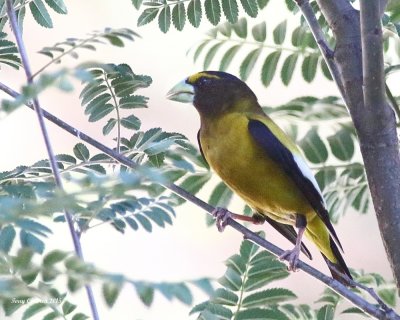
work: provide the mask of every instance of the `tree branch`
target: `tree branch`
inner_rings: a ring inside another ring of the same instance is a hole
[[[391,320],[400,320],[400,316],[395,313],[392,309],[385,307],[379,307],[370,303],[350,290],[339,282],[324,274],[307,264],[299,260],[297,267],[325,284],[340,295],[350,301],[356,306],[368,314],[378,319]],[[43,115],[47,119],[76,137],[84,141],[108,155],[122,164],[134,169],[140,166],[130,159],[100,143],[96,140],[76,129],[43,109]],[[227,224],[242,234],[245,238],[254,242],[276,256],[279,257],[284,251],[248,229],[234,220],[229,218]],[[163,185],[182,198],[192,203],[201,208],[210,214],[214,211],[214,207],[205,202],[173,183]],[[0,89],[15,98],[18,98],[19,94],[0,82]],[[33,109],[32,103],[26,105]]]
[[[360,1],[362,57],[363,67],[363,88],[364,104],[363,117],[364,127],[360,127],[360,141],[369,183],[379,226],[385,247],[398,288],[400,288],[400,254],[398,247],[400,240],[400,158],[395,115],[392,109],[387,102],[385,92],[385,82],[381,17],[381,3],[377,1]]]
[[[383,10],[382,6],[386,1],[360,1],[363,16],[362,20],[363,26],[361,35],[360,18],[360,13],[352,7],[348,0],[317,0],[319,6],[332,30],[336,40],[334,58],[339,70],[345,93],[345,101],[353,121],[358,136],[372,198],[381,234],[386,251],[397,286],[400,290],[400,252],[397,247],[400,242],[400,184],[400,165],[399,144],[397,135],[396,120],[394,113],[386,101],[382,92],[384,87],[384,80],[381,67],[383,62],[382,33],[380,22],[380,16]]]
[[[49,161],[51,166],[57,188],[63,191],[63,186],[56,159],[52,147],[46,126],[44,122],[43,112],[40,105],[38,97],[35,97],[32,102],[33,108],[36,114],[40,128],[48,154]],[[12,29],[16,39],[17,45],[21,58],[28,84],[32,84],[32,74],[28,57],[19,27],[13,5],[11,0],[6,0],[7,13]],[[66,209],[64,213],[67,221],[77,256],[83,260],[83,253],[79,237],[77,232],[75,229],[72,216]],[[98,313],[91,286],[87,285],[85,287],[94,320],[98,320],[99,318]]]
[[[301,11],[308,24],[311,31],[323,57],[343,99],[345,98],[344,91],[344,87],[340,75],[339,71],[334,61],[333,51],[330,47],[320,26],[318,22],[311,6],[309,0],[294,0]]]

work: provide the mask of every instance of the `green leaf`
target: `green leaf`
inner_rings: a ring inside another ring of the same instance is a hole
[[[302,140],[299,143],[299,145],[303,150],[308,160],[313,163],[316,164],[322,163],[326,161],[328,157],[328,152],[326,147],[324,143],[321,139],[316,129],[314,128],[309,130]]]
[[[238,36],[239,37],[243,39],[247,38],[247,20],[244,18],[242,18],[238,20],[238,22],[233,25],[233,29],[234,31]]]
[[[67,253],[57,249],[55,250],[54,250],[45,255],[44,259],[43,260],[43,265],[47,267],[51,266],[63,260],[69,254]]]
[[[156,18],[157,14],[158,14],[159,8],[157,7],[151,7],[153,8],[149,8],[145,9],[139,17],[138,19],[137,26],[141,26],[145,25],[149,23]]]
[[[50,7],[56,12],[60,14],[67,14],[67,9],[65,3],[62,1],[64,0],[45,0],[45,1],[49,7]]]
[[[100,109],[106,105],[111,99],[111,95],[109,93],[105,93],[98,96],[89,102],[85,109],[85,114],[90,114],[94,111],[92,110]]]
[[[267,309],[253,308],[249,308],[251,309],[241,310],[236,313],[235,320],[289,320],[289,318],[282,312],[276,309]]]
[[[0,250],[4,252],[4,253],[8,253],[9,252],[11,248],[16,235],[16,232],[13,226],[12,225],[8,225],[4,227],[3,227],[0,232]]]
[[[117,283],[111,282],[105,282],[102,287],[103,296],[108,307],[112,307],[115,304],[116,300],[117,299],[121,289],[121,285]]]
[[[243,8],[248,15],[253,18],[257,16],[258,12],[258,8],[257,1],[255,0],[241,0],[241,5],[242,3]]]
[[[261,79],[264,86],[269,86],[274,77],[277,66],[278,63],[281,55],[281,51],[277,51],[270,53],[265,60],[265,61],[262,67],[261,75]]]
[[[186,16],[185,7],[183,3],[184,2],[178,2],[174,7],[172,11],[172,20],[175,27],[178,31],[181,31],[184,27],[186,19]]]
[[[95,122],[100,120],[110,113],[114,110],[114,106],[111,104],[106,104],[104,105],[100,105],[96,106],[93,110],[91,110],[89,118],[89,122]]]
[[[338,131],[333,135],[329,136],[327,139],[333,154],[340,160],[345,161],[349,161],[353,157],[355,149],[353,140],[350,132],[347,128],[343,128]]]
[[[102,133],[103,131],[103,135],[106,135],[110,133],[116,124],[117,122],[118,121],[114,118],[110,118],[107,123],[103,128]]]
[[[233,194],[232,190],[228,188],[224,182],[220,182],[214,189],[210,196],[208,203],[213,206],[216,207],[225,207],[229,204]]]
[[[204,4],[205,8],[205,12],[208,19],[211,23],[211,24],[216,25],[219,23],[221,16],[221,10],[219,0],[205,0]]]
[[[72,318],[71,320],[85,320],[90,318],[86,315],[82,313],[76,313]]]
[[[126,128],[129,129],[137,130],[140,129],[141,123],[140,119],[133,115],[131,115],[127,117],[121,119],[121,125]]]
[[[227,290],[223,288],[218,288],[215,292],[211,301],[214,303],[219,304],[231,306],[235,306],[237,303],[239,299],[237,295],[231,291]]]
[[[62,306],[62,310],[64,315],[67,315],[73,312],[77,307],[78,306],[67,301],[65,301]]]
[[[240,76],[244,82],[247,80],[255,65],[262,51],[262,48],[258,48],[251,51],[245,58],[240,66]]]
[[[212,46],[206,55],[204,61],[203,67],[205,70],[208,69],[219,48],[223,45],[223,42],[220,42]]]
[[[274,288],[261,291],[257,292],[249,295],[243,299],[242,304],[243,308],[258,307],[263,307],[267,305],[272,305],[281,303],[296,298],[296,295],[291,291],[287,289],[283,288]]]
[[[31,2],[30,1],[29,6],[32,14],[37,23],[42,26],[48,28],[52,28],[53,24],[50,16],[42,0],[35,0]]]
[[[303,77],[307,82],[311,82],[315,77],[318,64],[319,55],[317,54],[311,54],[304,58],[302,65],[302,73]]]
[[[199,318],[201,320],[231,320],[233,315],[231,310],[221,305],[209,302],[206,306],[206,310],[204,310]]]
[[[241,287],[242,283],[242,280],[240,274],[239,274],[233,269],[228,267],[227,271],[225,272],[224,276],[219,279],[218,280],[219,283],[226,288],[235,291],[239,291]]]
[[[154,289],[151,287],[144,284],[139,283],[135,283],[137,284],[134,284],[138,295],[141,300],[146,306],[150,306],[152,304],[154,297]]]
[[[221,60],[220,67],[219,69],[222,71],[226,71],[228,68],[230,64],[240,48],[241,48],[241,45],[235,45],[226,51]]]
[[[334,318],[334,307],[331,305],[326,305],[319,309],[319,310],[317,314],[317,320],[333,320]]]
[[[245,272],[246,268],[246,262],[240,255],[236,254],[232,256],[224,263],[227,265],[227,266],[235,270],[237,273],[242,274]]]
[[[39,302],[41,303],[36,303],[32,305],[29,306],[25,311],[22,316],[22,320],[25,320],[30,318],[40,312],[48,306],[44,303]]]
[[[210,178],[210,174],[209,173],[203,174],[205,173],[198,173],[190,176],[185,179],[180,185],[180,186],[188,192],[195,194],[201,189]]]
[[[395,307],[396,305],[396,299],[397,295],[396,293],[396,289],[392,288],[384,288],[376,290],[378,294],[382,299],[383,301],[392,307]]]
[[[335,181],[336,181],[336,169],[332,169],[328,170],[329,169],[323,169],[319,171],[318,171],[315,176],[316,179],[318,184],[322,191],[329,185]]]
[[[324,76],[329,80],[333,80],[332,76],[328,67],[324,59],[321,59],[320,66],[321,64],[321,69]]]
[[[75,157],[82,161],[86,161],[89,160],[90,156],[90,154],[88,149],[83,143],[79,143],[74,146],[73,150]]]
[[[267,5],[269,2],[269,0],[257,0],[258,5],[260,9],[264,9]]]
[[[233,24],[234,23],[236,23],[238,19],[238,6],[236,0],[222,0],[222,3],[221,1],[223,11],[228,21]]]
[[[140,7],[143,1],[144,0],[131,0],[132,3],[136,10],[138,10]]]
[[[295,68],[297,61],[299,56],[298,53],[293,53],[286,58],[283,64],[281,71],[281,78],[283,83],[287,86],[290,82],[292,78]]]
[[[140,214],[135,214],[134,216],[145,230],[148,232],[152,232],[152,226],[149,220],[144,216]]]
[[[158,18],[158,22],[160,30],[165,33],[169,30],[171,22],[171,15],[170,6],[166,5],[165,5],[163,9],[161,11]]]
[[[143,96],[139,95],[129,95],[131,96],[127,96],[120,98],[119,103],[119,108],[126,109],[142,108],[146,108],[147,107],[148,97]]]
[[[266,22],[264,21],[256,25],[252,28],[252,34],[254,39],[259,42],[264,42],[266,39]]]
[[[277,25],[273,31],[273,35],[274,43],[278,45],[280,45],[284,42],[286,34],[287,22],[286,20]]]
[[[45,246],[43,241],[31,233],[21,230],[20,235],[20,241],[23,247],[28,247],[40,254],[42,254]]]
[[[191,0],[187,8],[187,14],[189,22],[196,28],[200,25],[201,20],[202,16],[202,12],[201,1],[199,0]]]

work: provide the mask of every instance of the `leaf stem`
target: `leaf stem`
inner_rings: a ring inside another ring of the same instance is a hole
[[[385,309],[369,302],[337,281],[305,263],[299,260],[297,267],[316,279],[317,279],[348,300],[364,312],[378,319],[393,320],[400,320],[400,316],[391,309]],[[96,140],[76,129],[62,120],[43,110],[43,114],[47,119],[76,137],[88,143],[116,160],[122,164],[133,169],[137,169],[139,165],[130,159],[100,143]],[[226,224],[240,233],[247,239],[257,244],[276,256],[280,256],[284,251],[280,248],[271,243],[232,219],[228,218]],[[210,214],[216,209],[214,207],[198,198],[180,187],[172,183],[164,184],[164,186],[182,198],[192,203]],[[0,90],[2,90],[17,99],[19,94],[0,82]],[[28,107],[33,108],[32,104],[27,104]]]
[[[56,159],[52,147],[46,126],[44,122],[44,117],[42,109],[40,105],[38,97],[35,97],[32,101],[33,108],[36,113],[38,121],[42,134],[48,155],[50,164],[53,172],[56,186],[61,190],[63,190],[63,186],[60,173],[59,172]],[[13,33],[14,33],[24,69],[28,84],[32,84],[33,82],[32,74],[28,57],[19,27],[13,5],[11,0],[6,0],[7,10],[7,14],[9,18]],[[72,216],[69,212],[65,210],[65,215],[69,228],[77,256],[83,260],[83,253],[78,233],[75,228]],[[99,320],[99,317],[92,290],[90,286],[86,285],[85,287],[94,320]]]
[[[121,120],[119,107],[116,96],[114,90],[113,90],[108,78],[107,73],[103,71],[105,82],[111,94],[112,98],[114,102],[117,118],[117,152],[120,153],[120,149],[121,133]]]
[[[46,69],[51,65],[57,61],[58,61],[63,57],[69,54],[73,51],[81,47],[87,43],[101,36],[103,34],[96,34],[91,37],[82,41],[82,42],[77,45],[72,47],[64,52],[58,56],[54,58],[53,58],[32,75],[32,79],[34,78]]]

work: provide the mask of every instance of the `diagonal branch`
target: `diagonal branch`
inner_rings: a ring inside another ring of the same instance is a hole
[[[51,166],[57,188],[63,191],[63,186],[60,173],[58,169],[57,162],[52,147],[46,126],[44,122],[44,115],[37,97],[32,100],[33,109],[36,113],[40,128],[48,154],[50,165]],[[28,57],[19,27],[13,5],[11,0],[6,0],[7,12],[13,32],[15,36],[22,63],[28,84],[33,84],[32,74]],[[74,226],[72,215],[67,211],[65,211],[65,217],[67,221],[77,256],[83,260],[83,254],[79,236]],[[91,287],[87,284],[85,287],[92,312],[93,318],[95,320],[99,319],[98,313]]]
[[[330,47],[327,41],[319,23],[317,20],[309,1],[310,0],[293,0],[297,4],[306,20],[311,31],[323,57],[334,80],[344,101],[345,101],[344,87],[340,75],[339,71],[336,64],[334,60],[334,52]]]
[[[367,301],[350,290],[339,282],[324,274],[300,260],[297,267],[313,277],[317,279],[351,302],[366,313],[378,319],[391,320],[400,320],[400,316],[391,309],[386,306],[377,306]],[[139,165],[125,156],[111,149],[104,145],[58,118],[43,109],[43,114],[47,119],[76,137],[88,143],[116,160],[122,164],[130,168],[135,169],[139,167]],[[284,252],[283,250],[264,239],[237,222],[229,218],[227,224],[242,234],[247,239],[252,241],[278,257]],[[214,211],[214,207],[205,202],[173,183],[163,185],[167,188],[182,198],[192,203],[201,208],[210,214]],[[0,89],[15,98],[18,98],[19,94],[0,82]],[[32,103],[26,105],[33,109]]]

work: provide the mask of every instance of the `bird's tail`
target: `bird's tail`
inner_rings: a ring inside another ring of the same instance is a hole
[[[329,238],[330,242],[330,246],[331,250],[337,261],[335,262],[330,261],[323,253],[322,255],[329,268],[333,278],[340,282],[346,286],[352,286],[351,280],[353,280],[353,279],[347,266],[337,246],[333,240],[331,236]]]

